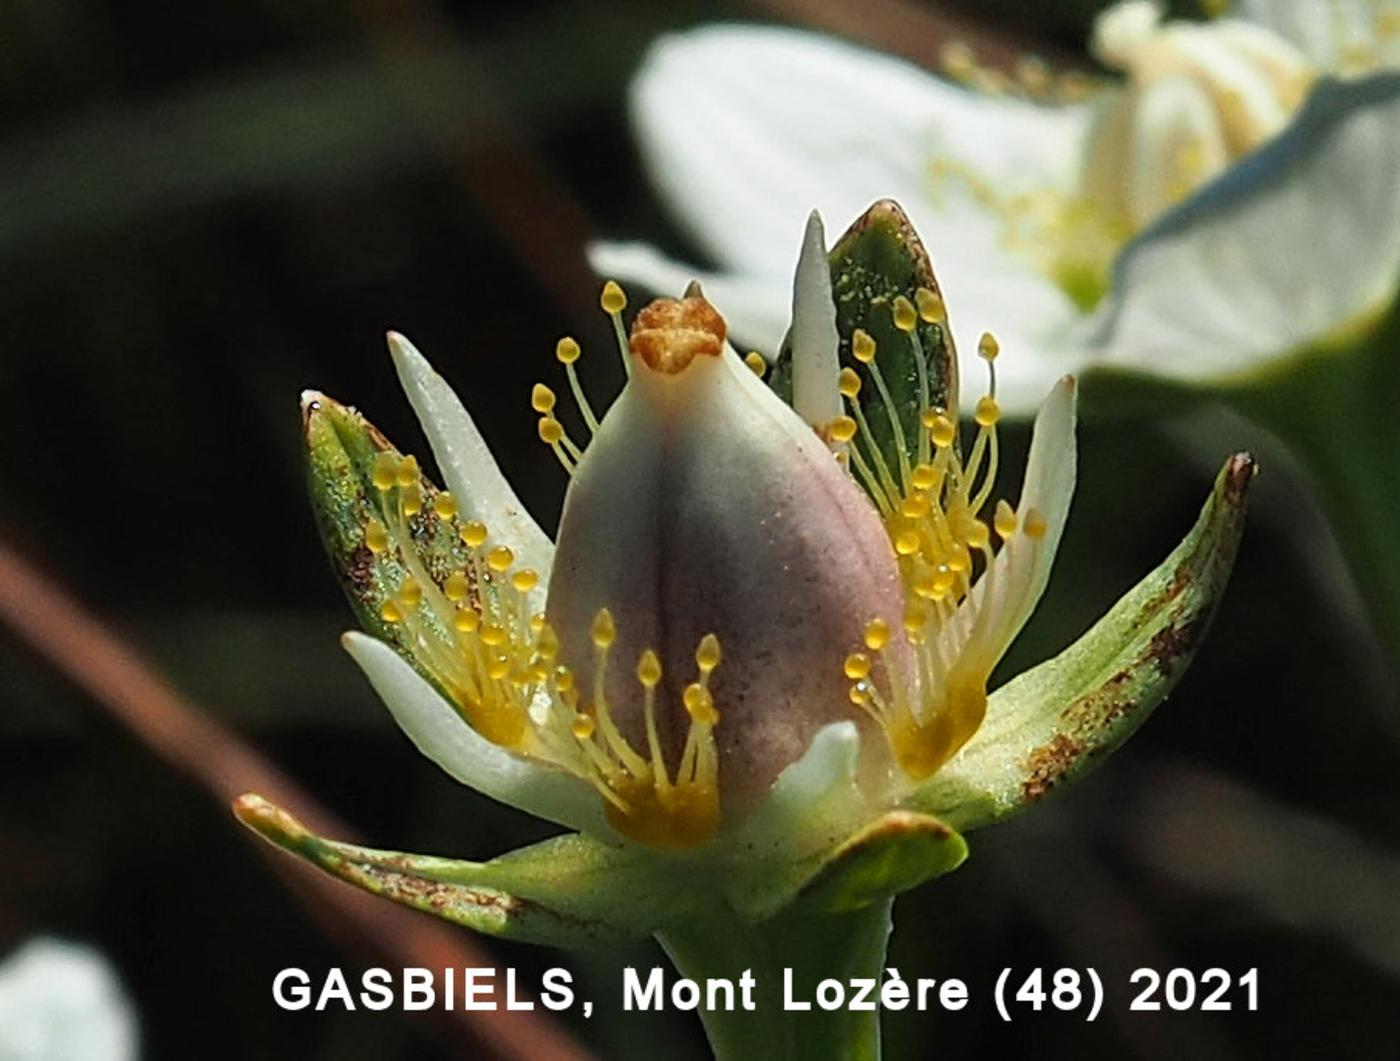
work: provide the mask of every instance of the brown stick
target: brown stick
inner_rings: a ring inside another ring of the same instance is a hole
[[[224,807],[242,792],[257,792],[287,808],[320,833],[351,839],[351,830],[235,734],[189,703],[131,647],[0,540],[0,616],[21,638],[96,701],[164,761],[199,784]],[[311,867],[270,852],[277,868],[322,927],[341,941],[368,948],[388,963],[437,969],[493,966],[495,961],[457,933],[420,914],[391,905],[326,876]],[[586,1061],[589,1055],[560,1027],[536,1011],[478,1011],[471,1014],[433,1010],[480,1049],[504,1059]]]

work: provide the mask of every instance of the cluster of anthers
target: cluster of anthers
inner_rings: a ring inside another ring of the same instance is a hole
[[[691,726],[675,769],[666,762],[656,722],[656,698],[663,674],[658,653],[647,648],[634,663],[638,697],[642,703],[647,747],[639,751],[618,728],[607,688],[617,624],[609,609],[599,609],[590,625],[593,659],[591,688],[579,689],[573,670],[561,660],[559,637],[532,601],[540,573],[520,566],[508,545],[492,542],[489,528],[477,520],[459,520],[457,503],[449,493],[426,486],[415,457],[380,452],[371,472],[383,519],[369,519],[364,543],[377,556],[392,550],[405,570],[396,593],[382,604],[381,618],[404,629],[420,661],[466,721],[480,736],[510,751],[558,766],[586,781],[602,796],[608,821],[625,836],[654,847],[691,848],[711,837],[719,821],[718,766],[713,731],[720,717],[708,684],[722,657],[717,636],[703,636],[695,652],[696,676],[681,695]],[[533,405],[542,414],[539,434],[571,472],[581,453],[553,414],[554,394],[541,383],[534,388]],[[431,532],[430,519],[440,521],[461,544],[459,566],[437,579],[425,566],[416,542]],[[590,434],[598,425],[573,369],[580,351],[573,339],[563,339],[557,349]],[[610,282],[601,301],[616,323],[625,365],[629,359],[620,315],[627,302],[619,286]]]
[[[997,586],[998,579],[1009,580],[1011,573],[999,569],[993,532],[1004,548],[1020,533],[1034,549],[1046,534],[1046,518],[1033,507],[1019,515],[1004,498],[994,503],[990,525],[981,517],[992,498],[998,463],[996,380],[995,363],[1000,347],[992,333],[983,333],[977,350],[988,366],[989,387],[973,409],[976,437],[966,455],[959,448],[956,397],[951,409],[932,405],[924,350],[918,332],[919,321],[938,326],[951,345],[944,304],[938,293],[920,287],[913,302],[901,295],[892,302],[893,323],[912,346],[921,399],[916,438],[910,446],[889,388],[876,359],[876,343],[865,330],[854,331],[851,351],[873,383],[894,435],[896,462],[893,468],[875,439],[859,399],[864,381],[850,366],[841,369],[838,386],[850,412],[834,420],[825,433],[838,446],[880,511],[898,561],[905,590],[904,634],[918,668],[915,681],[901,681],[886,653],[894,635],[885,619],[874,619],[866,626],[864,650],[851,653],[843,663],[852,702],[869,714],[886,734],[896,762],[911,779],[928,778],[974,734],[984,717],[987,680],[1005,639],[996,624],[1017,607]],[[882,684],[874,679],[877,661],[886,679]]]

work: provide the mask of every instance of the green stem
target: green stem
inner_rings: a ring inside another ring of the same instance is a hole
[[[748,969],[754,978],[753,1009],[736,1006],[733,1011],[700,1009],[707,1034],[718,1061],[757,1057],[780,1061],[875,1061],[880,1057],[879,1012],[822,1009],[815,1003],[817,984],[825,978],[845,982],[850,1001],[850,978],[881,978],[889,935],[891,899],[854,912],[829,915],[786,914],[757,925],[731,918],[702,919],[664,931],[658,937],[682,974],[703,984],[706,977],[736,981]],[[791,1000],[812,1004],[808,1011],[785,1009],[785,972],[791,970]]]
[[[1373,331],[1345,349],[1319,353],[1280,378],[1234,393],[1232,402],[1286,442],[1311,479],[1346,556],[1353,575],[1394,665],[1400,665],[1400,313],[1393,308]]]

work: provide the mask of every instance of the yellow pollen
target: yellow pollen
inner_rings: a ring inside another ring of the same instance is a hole
[[[874,652],[882,649],[888,644],[890,637],[890,626],[884,619],[876,618],[867,623],[864,633],[864,639],[867,647]]]
[[[594,645],[600,648],[609,648],[616,640],[616,626],[611,613],[607,608],[602,608],[595,616],[591,626],[590,635]]]
[[[923,491],[930,491],[938,484],[939,474],[936,468],[932,465],[924,463],[916,466],[913,470],[911,476],[911,483],[916,490]]]
[[[984,332],[978,340],[978,355],[989,361],[995,360],[1000,350],[999,342],[991,332]]]
[[[979,399],[974,412],[974,419],[980,427],[989,427],[997,423],[1000,417],[999,405],[994,398],[988,395]]]
[[[438,518],[445,521],[455,519],[458,509],[455,499],[449,492],[444,490],[437,493],[433,498],[432,507]]]
[[[398,604],[394,600],[390,599],[384,601],[380,610],[381,617],[386,623],[395,624],[403,621],[403,614]]]
[[[917,530],[906,530],[897,535],[894,541],[896,554],[902,557],[912,556],[919,551],[920,537]]]
[[[876,349],[875,341],[864,329],[856,328],[852,336],[852,354],[859,362],[868,364],[874,360]]]
[[[403,513],[406,517],[415,517],[422,511],[423,492],[419,483],[415,482],[410,485],[400,487],[400,500]]]
[[[365,528],[365,542],[372,554],[379,555],[385,553],[389,544],[389,538],[387,530],[382,522],[372,516],[368,521]]]
[[[493,572],[504,573],[514,561],[514,555],[510,549],[503,545],[498,545],[490,550],[486,557],[488,566]]]
[[[712,694],[703,686],[698,683],[690,683],[683,692],[683,704],[690,717],[698,726],[714,727],[718,721],[718,714],[715,708]]]
[[[401,488],[405,488],[416,485],[420,482],[421,474],[417,459],[411,455],[407,455],[399,462],[395,474],[395,484]]]
[[[717,636],[712,633],[704,636],[697,647],[696,658],[697,666],[703,674],[707,675],[717,667],[721,660],[720,645]]]
[[[867,691],[863,683],[850,686],[849,698],[853,704],[860,706],[864,706],[868,704],[870,699]]]
[[[538,574],[532,569],[522,569],[513,573],[511,577],[511,584],[518,591],[522,593],[530,593],[538,583]]]
[[[935,447],[944,449],[952,446],[956,436],[956,427],[952,420],[946,415],[939,413],[934,416],[933,421],[929,429],[930,439]]]
[[[757,376],[762,378],[767,370],[767,364],[762,355],[755,351],[751,351],[744,356],[744,362],[749,369]]]
[[[488,530],[482,522],[472,520],[465,524],[460,531],[461,541],[474,550],[484,544],[488,536]]]
[[[596,729],[596,721],[588,714],[579,714],[572,720],[570,728],[573,736],[580,741],[585,741],[592,737]]]
[[[371,478],[374,486],[381,491],[387,491],[395,485],[398,461],[394,453],[383,451],[376,455],[372,468]]]
[[[537,629],[536,651],[544,661],[552,661],[557,657],[560,645],[557,636],[551,627],[541,621]],[[532,620],[532,629],[534,624]]]
[[[979,549],[986,549],[990,541],[990,534],[987,525],[979,520],[972,520],[963,533],[969,546]]]
[[[571,365],[579,359],[581,352],[579,344],[571,337],[566,336],[558,340],[556,347],[556,359],[564,365]]]
[[[553,390],[543,383],[535,383],[532,389],[531,396],[532,407],[537,413],[545,414],[552,411],[556,403],[556,396]]]
[[[1023,525],[1024,533],[1033,540],[1039,540],[1044,537],[1048,529],[1046,519],[1040,511],[1031,507],[1026,513]]]
[[[892,310],[894,323],[899,330],[907,333],[913,331],[918,321],[918,315],[914,306],[907,297],[900,295],[894,299]]]
[[[832,441],[843,444],[848,442],[856,435],[857,423],[852,417],[843,415],[831,421],[826,430],[827,437]]]
[[[1007,501],[1000,499],[995,506],[993,525],[999,537],[1004,541],[1009,539],[1015,532],[1017,521],[1016,514]]]
[[[421,603],[423,592],[422,587],[413,576],[409,575],[404,578],[399,590],[399,600],[406,611],[415,608]]]
[[[444,596],[451,602],[455,603],[464,600],[467,596],[470,588],[468,579],[464,571],[454,571],[445,581],[443,585]]]
[[[480,628],[479,635],[483,644],[494,648],[504,644],[507,638],[507,632],[503,627],[490,623],[483,623]]]
[[[559,421],[553,417],[548,415],[540,418],[538,422],[538,437],[547,444],[554,445],[560,442],[564,436],[564,430]]]
[[[627,305],[626,295],[621,287],[616,281],[608,280],[603,287],[600,298],[600,305],[607,314],[616,314],[621,312]]]
[[[859,681],[868,677],[871,670],[871,660],[866,654],[857,652],[847,656],[844,662],[843,671],[847,679],[854,681]]]
[[[847,366],[841,369],[838,380],[838,387],[842,395],[847,398],[855,398],[860,392],[862,383],[859,376],[854,369]]]
[[[914,303],[919,309],[919,319],[926,324],[937,324],[946,316],[947,311],[943,304],[943,297],[935,291],[931,291],[925,287],[920,287],[914,294]]]
[[[662,677],[662,668],[657,654],[652,649],[647,649],[641,654],[637,667],[637,677],[643,686],[654,689],[660,682]]]
[[[454,626],[460,632],[466,634],[474,633],[481,627],[480,614],[471,608],[459,608],[454,617]]]

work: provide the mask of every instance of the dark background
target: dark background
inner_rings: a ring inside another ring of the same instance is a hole
[[[146,651],[182,690],[380,846],[484,858],[548,834],[548,828],[459,787],[414,753],[336,643],[351,618],[324,560],[304,495],[296,395],[309,385],[356,404],[405,448],[425,450],[382,345],[385,328],[404,330],[460,390],[522,497],[548,528],[556,520],[564,476],[536,437],[528,385],[551,371],[553,342],[566,331],[603,350],[609,338],[580,246],[590,235],[639,236],[690,254],[642,175],[625,120],[625,84],[648,41],[661,31],[719,17],[827,24],[841,3],[722,4],[520,0],[504,5],[231,2],[183,5],[37,0],[0,7],[0,535]],[[1400,706],[1319,518],[1279,454],[1251,428],[1206,408],[1183,424],[1087,422],[1081,433],[1081,486],[1049,597],[1004,668],[1007,674],[1060,648],[1167,552],[1189,526],[1219,462],[1232,448],[1259,448],[1266,466],[1233,586],[1191,674],[1133,742],[1089,782],[1010,825],[975,835],[967,867],[900,900],[891,962],[906,975],[966,978],[974,1003],[961,1013],[888,1017],[889,1057],[973,1058],[1032,1048],[1039,1057],[1393,1057],[1400,955]],[[8,633],[0,634],[0,951],[37,932],[94,942],[114,960],[141,1015],[145,1057],[483,1057],[485,1048],[442,1024],[398,1014],[280,1013],[269,993],[278,968],[373,965],[374,957],[323,934],[224,806]],[[557,963],[574,969],[599,1011],[570,1030],[603,1057],[703,1057],[698,1022],[687,1016],[620,1016],[614,1001],[621,966],[661,961],[653,947],[575,956],[479,940],[498,960],[530,972]],[[1127,975],[1137,966],[1260,969],[1261,1013],[1128,1015]],[[1096,1025],[1059,1015],[1002,1026],[989,1001],[998,969],[1031,964],[1098,968],[1111,999]],[[998,2],[965,8],[986,32],[1073,58],[1096,5]],[[872,4],[860,33],[878,43],[894,11],[919,4]],[[598,357],[590,387],[610,394],[616,366]],[[1018,467],[1025,439],[1012,431],[1008,467]]]

